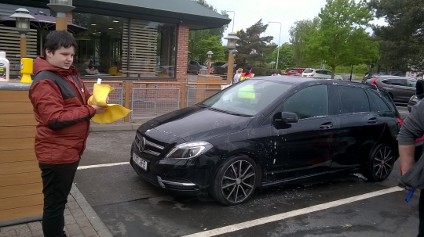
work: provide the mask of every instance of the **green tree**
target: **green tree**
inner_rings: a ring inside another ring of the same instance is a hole
[[[254,72],[258,75],[263,75],[267,73],[264,71],[266,67],[266,55],[270,55],[275,48],[276,48],[276,44],[271,44],[272,36],[267,36],[261,37],[261,34],[265,32],[268,26],[263,24],[261,19],[250,27],[245,30],[247,31],[241,30],[236,35],[241,39],[236,43],[238,44],[237,48],[236,63],[241,66],[249,64],[256,68]]]
[[[289,43],[285,43],[279,47],[279,65],[276,67],[281,70],[282,70],[295,66],[293,53],[294,53],[293,45]],[[272,62],[276,63],[277,52],[278,48],[276,46],[271,55],[270,53],[267,57],[267,62]],[[276,66],[272,67],[275,68],[275,67]]]
[[[353,65],[377,59],[378,51],[378,45],[368,34],[365,30],[369,25],[373,17],[365,1],[360,1],[356,4],[355,0],[327,0],[326,4],[319,14],[320,22],[318,30],[312,33],[306,40],[307,47],[306,52],[311,58],[322,59],[332,70],[334,75],[337,66],[344,65]]]
[[[290,36],[290,41],[292,45],[293,49],[293,66],[300,67],[306,67],[310,65],[314,65],[319,64],[319,60],[312,58],[308,58],[306,53],[307,43],[308,38],[314,33],[318,30],[320,21],[319,18],[315,18],[312,20],[303,20],[295,22],[295,25],[289,30]]]
[[[380,51],[381,53],[380,64],[389,71],[424,70],[424,47],[422,46],[424,42],[424,16],[423,12],[424,6],[424,1],[420,0],[371,0],[369,5],[375,12],[376,17],[385,19],[387,25],[373,27],[376,36],[380,41]]]
[[[221,39],[225,30],[226,26],[222,26],[224,27],[210,29],[198,30],[191,30],[189,38],[189,58],[194,60],[198,60],[204,62],[207,57],[206,52],[210,50],[214,53],[213,58],[215,61],[220,60],[225,60],[224,54],[226,48],[223,47],[219,47],[215,44],[217,43],[216,38],[221,46]],[[216,12],[218,11],[210,5],[204,0],[197,0],[196,2],[201,5]],[[223,11],[222,15],[229,15],[224,12]]]
[[[208,51],[212,51],[213,53],[212,57],[212,61],[221,61],[225,60],[225,47],[221,44],[221,40],[217,36],[213,35],[206,38],[206,37],[202,39],[202,40],[198,42],[195,47],[198,48],[198,60],[202,62],[206,62],[207,60],[207,53]]]

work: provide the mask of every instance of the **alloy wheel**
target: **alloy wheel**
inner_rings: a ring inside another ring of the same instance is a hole
[[[221,189],[223,197],[230,203],[236,204],[242,202],[251,196],[255,188],[256,176],[256,170],[253,164],[246,160],[237,160],[230,164],[223,174],[221,181]]]
[[[371,161],[372,163],[372,173],[374,180],[379,181],[386,179],[390,174],[393,168],[394,162],[395,162],[395,158],[393,150],[388,146],[386,145],[381,145],[373,154],[373,156]]]

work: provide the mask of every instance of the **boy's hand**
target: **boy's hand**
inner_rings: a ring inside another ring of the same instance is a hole
[[[90,105],[96,110],[96,114],[105,112],[107,108],[107,107],[100,106],[96,105]]]

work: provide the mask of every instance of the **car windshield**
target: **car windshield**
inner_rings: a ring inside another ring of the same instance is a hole
[[[302,72],[307,73],[312,73],[313,71],[314,70],[309,68],[307,69],[306,69]]]
[[[219,93],[203,101],[202,105],[213,109],[232,114],[243,116],[252,116],[260,112],[287,91],[292,85],[283,83],[264,80],[249,79],[232,86],[226,90]]]

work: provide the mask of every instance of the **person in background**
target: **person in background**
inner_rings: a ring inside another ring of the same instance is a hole
[[[280,74],[278,70],[279,69],[273,69],[271,76],[280,76]]]
[[[87,64],[87,68],[85,70],[86,73],[90,75],[94,75],[99,73],[98,68],[97,70],[94,66],[94,64],[92,60],[89,60]]]
[[[64,229],[64,211],[78,165],[85,147],[90,125],[90,120],[95,114],[104,112],[107,108],[94,105],[88,105],[88,100],[91,94],[80,78],[77,69],[72,65],[77,45],[73,36],[65,31],[52,31],[47,35],[44,45],[43,56],[35,59],[34,64],[34,79],[29,90],[29,98],[33,106],[34,115],[37,122],[35,140],[35,152],[41,172],[43,186],[44,202],[42,221],[42,229],[45,237],[51,237],[66,236]]]
[[[399,146],[399,155],[400,173],[402,177],[414,164],[418,160],[422,154],[421,149],[416,149],[416,144],[424,134],[424,105],[421,101],[424,96],[424,83],[422,80],[418,80],[416,86],[416,95],[419,100],[415,106],[414,105],[412,109],[408,116],[404,121],[397,138]],[[424,237],[424,194],[423,190],[420,190],[419,204],[418,206],[419,214],[419,218],[418,237]]]
[[[240,80],[240,78],[243,72],[243,69],[242,68],[238,68],[236,71],[235,75],[234,75],[232,83],[235,84],[239,82]]]
[[[252,73],[252,68],[249,64],[248,66],[247,64],[246,69],[242,74],[240,77],[240,81],[242,81],[252,77],[254,77],[254,73]]]

